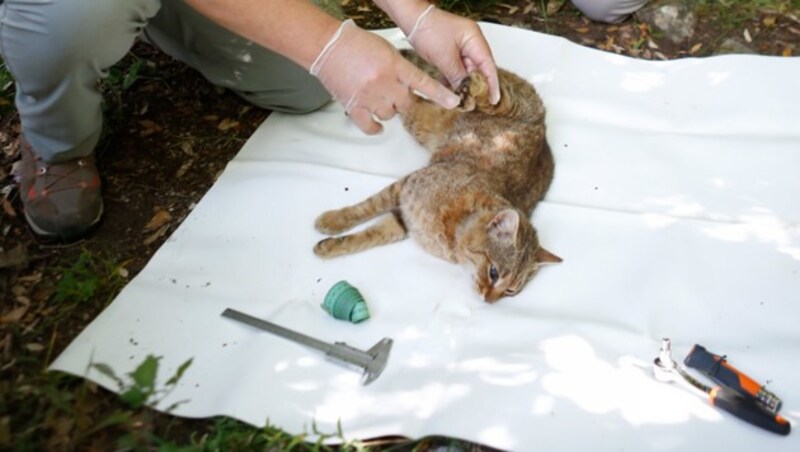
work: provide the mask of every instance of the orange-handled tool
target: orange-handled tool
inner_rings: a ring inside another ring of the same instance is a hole
[[[769,414],[775,415],[781,410],[782,400],[751,378],[728,363],[725,357],[716,355],[708,351],[703,346],[695,344],[683,361],[686,366],[697,370],[717,383],[733,390],[743,396],[753,398],[756,404]]]
[[[671,357],[671,341],[667,338],[663,338],[659,355],[654,361],[653,366],[654,375],[657,380],[664,382],[674,382],[678,383],[702,396],[706,396],[713,405],[747,422],[777,434],[788,435],[791,430],[791,425],[787,420],[776,414],[767,413],[761,406],[756,404],[756,399],[749,395],[745,396],[734,390],[725,386],[711,387],[704,384],[694,378],[681,368]]]
[[[709,398],[713,405],[745,421],[772,432],[782,435],[788,435],[791,430],[791,424],[785,419],[779,415],[766,413],[752,398],[743,396],[738,392],[723,386],[711,388],[708,392]]]

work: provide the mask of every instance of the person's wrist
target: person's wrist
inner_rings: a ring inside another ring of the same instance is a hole
[[[374,3],[379,6],[406,35],[410,33],[420,17],[432,3],[426,0],[375,0]]]
[[[322,68],[335,50],[335,48],[349,28],[358,28],[352,19],[347,19],[339,25],[339,26],[319,52],[319,53],[309,68],[309,73],[318,78]]]

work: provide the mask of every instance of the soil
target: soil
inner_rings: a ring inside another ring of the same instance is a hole
[[[103,84],[106,107],[106,132],[96,154],[103,181],[105,205],[104,219],[88,237],[76,243],[49,243],[36,238],[26,226],[11,170],[18,157],[19,118],[8,100],[0,103],[0,202],[3,213],[0,225],[0,345],[0,381],[8,382],[0,390],[40,379],[42,370],[110,301],[123,284],[136,275],[202,197],[254,130],[266,119],[270,112],[251,106],[231,92],[210,85],[198,73],[143,43],[137,43],[130,54],[113,69],[111,80]],[[745,28],[751,41],[743,41],[758,54],[791,56],[800,44],[800,23],[797,12],[764,10],[742,22],[722,24],[713,16],[700,17],[694,38],[676,45],[634,18],[613,25],[594,23],[584,18],[568,2],[559,10],[544,14],[539,1],[454,2],[458,13],[475,19],[520,27],[564,37],[576,43],[644,59],[668,59],[710,55],[724,38],[743,39]],[[79,427],[72,427],[63,439],[53,426],[33,426],[9,420],[10,413],[32,411],[21,404],[49,404],[51,400],[38,393],[38,399],[3,396],[0,410],[0,447],[17,429],[30,428],[29,434],[41,433],[42,444],[74,443]],[[85,255],[91,256],[92,267],[104,282],[79,306],[58,306],[53,302],[66,271]],[[210,429],[210,421],[181,420],[153,413],[146,417],[154,432],[177,440]],[[384,28],[393,24],[367,0],[344,0],[345,12],[364,28]],[[101,419],[120,404],[116,395],[92,388],[103,401],[95,406],[95,418]],[[76,378],[59,387],[71,392],[83,383]]]

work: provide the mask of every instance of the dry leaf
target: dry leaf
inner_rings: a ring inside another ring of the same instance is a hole
[[[566,2],[565,0],[549,0],[546,8],[546,12],[548,16],[552,16],[558,13],[563,7]]]
[[[159,229],[155,232],[146,238],[143,243],[145,245],[149,245],[151,244],[160,238],[165,235],[165,234],[169,228],[169,224],[165,224]]]
[[[24,295],[28,293],[28,289],[23,285],[19,284],[15,284],[17,285],[12,286],[11,291],[12,294],[16,296],[20,296]]]
[[[14,218],[17,216],[15,210],[14,210],[12,205],[6,198],[2,199],[3,209],[5,212],[9,217]]]
[[[220,118],[216,115],[210,114],[212,115],[206,115],[202,117],[203,120],[211,122],[215,122]]]
[[[159,88],[156,82],[153,82],[143,85],[137,89],[137,92],[144,93],[157,91]]]
[[[162,131],[164,129],[160,125],[151,120],[146,119],[139,121],[139,125],[143,128],[142,129],[139,134],[142,138],[153,134],[154,133]]]
[[[156,230],[167,224],[172,218],[171,214],[165,209],[157,208],[155,213],[153,216],[144,228],[145,233],[151,232]]]
[[[28,309],[28,306],[20,306],[3,315],[0,319],[0,323],[16,323],[24,316]]]
[[[702,48],[703,44],[702,43],[698,43],[694,45],[693,45],[690,50],[690,54],[695,54]]]
[[[186,154],[190,156],[194,156],[195,154],[193,150],[191,142],[187,141],[183,141],[180,145],[181,150]]]
[[[781,54],[782,56],[787,57],[791,57],[793,54],[793,50],[791,46],[785,46]]]
[[[0,269],[7,268],[24,267],[29,263],[27,247],[22,244],[19,244],[11,249],[0,252]]]
[[[226,131],[230,129],[238,127],[240,123],[237,121],[229,118],[225,118],[218,124],[217,129],[221,131]]]
[[[745,28],[743,34],[743,36],[746,42],[748,43],[752,43],[752,38],[748,29]]]
[[[127,279],[129,276],[129,272],[126,268],[122,267],[121,267],[117,270],[117,274],[124,279]]]
[[[39,352],[45,349],[44,345],[37,343],[29,343],[25,345],[26,349],[32,352]]]
[[[776,24],[777,18],[776,16],[766,16],[763,20],[763,24],[768,27],[772,27]]]
[[[38,283],[42,280],[43,276],[43,272],[35,272],[29,275],[21,276],[17,279],[17,283],[29,283],[34,284]]]
[[[659,48],[659,47],[652,39],[648,39],[647,43],[649,48],[656,50],[660,49]]]
[[[147,129],[155,128],[159,127],[158,124],[153,121],[148,119],[144,119],[144,120],[139,121],[139,124],[142,128]]]
[[[182,165],[181,166],[176,173],[176,178],[182,178],[192,165],[193,164],[193,160],[188,160]]]
[[[577,32],[577,33],[584,34],[588,33],[590,30],[590,28],[586,27],[580,27],[573,30]]]

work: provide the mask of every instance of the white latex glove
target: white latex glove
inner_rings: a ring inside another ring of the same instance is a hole
[[[361,130],[368,134],[374,134],[382,131],[382,125],[376,120],[388,120],[398,112],[405,112],[408,108],[415,90],[445,108],[454,108],[459,104],[460,98],[414,65],[403,58],[389,42],[374,34],[360,29],[350,20],[344,22],[310,68],[311,74],[316,76],[337,101],[344,105],[346,112]]]
[[[429,6],[417,19],[412,29],[408,31],[407,38],[421,57],[438,68],[454,89],[468,73],[477,70],[486,75],[490,92],[490,101],[494,104],[499,101],[500,93],[496,66],[489,46],[477,24],[473,21]]]

